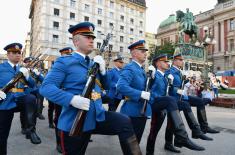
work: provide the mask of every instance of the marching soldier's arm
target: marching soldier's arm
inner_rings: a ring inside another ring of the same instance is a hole
[[[74,95],[71,93],[67,92],[62,89],[60,89],[62,83],[65,77],[66,69],[66,64],[59,58],[54,64],[52,68],[48,73],[43,82],[40,89],[39,90],[40,94],[49,100],[60,105],[65,106],[70,106],[70,103]]]
[[[130,86],[131,81],[133,80],[134,76],[135,73],[129,68],[125,68],[127,69],[123,69],[120,75],[120,77],[117,84],[117,91],[123,95],[126,96],[132,100],[137,101],[141,98],[141,93],[142,91],[135,89]]]
[[[115,88],[116,86],[116,81],[115,83],[113,79],[114,75],[113,70],[109,70],[107,73],[107,77],[109,82],[110,82],[109,89],[111,88]]]
[[[164,81],[160,81],[160,79],[155,76],[152,87],[151,86],[151,90],[150,93],[151,91],[150,102],[148,102],[152,104],[153,103],[155,98],[162,96],[160,95],[158,90],[160,85],[159,82],[163,82]]]

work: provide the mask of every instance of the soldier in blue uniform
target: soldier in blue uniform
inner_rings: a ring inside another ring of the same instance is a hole
[[[185,101],[189,102],[191,106],[196,106],[197,108],[197,115],[198,121],[200,125],[201,130],[205,133],[218,133],[220,132],[208,126],[207,118],[206,113],[205,106],[208,102],[198,97],[190,96],[185,95],[182,86],[183,83],[182,78],[182,74],[180,68],[184,67],[183,66],[183,56],[180,54],[178,54],[173,56],[173,60],[172,67],[168,70],[166,71],[166,75],[171,74],[174,76],[173,85],[169,92],[169,95],[174,97],[179,101]],[[185,117],[187,115],[186,113]]]
[[[58,104],[52,103],[50,100],[49,102],[49,106],[50,110],[48,108],[48,119],[54,119],[50,117],[53,117],[53,111],[55,112],[54,117],[55,132],[56,138],[56,150],[60,153],[62,153],[62,150],[60,136],[58,126],[57,128],[59,117],[60,115],[62,110],[62,106]],[[73,50],[71,47],[66,47],[59,50],[59,51],[61,55],[62,56],[71,55],[71,54]],[[51,122],[51,120],[48,121]],[[63,90],[63,87],[62,88]],[[49,113],[50,112],[50,115]]]
[[[14,112],[24,111],[25,127],[26,125],[27,130],[26,134],[26,138],[29,138],[33,144],[37,144],[42,143],[40,139],[37,135],[35,131],[36,118],[35,114],[36,110],[36,99],[33,95],[25,93],[25,89],[27,89],[27,85],[30,87],[34,87],[34,80],[30,77],[29,72],[26,68],[18,66],[21,59],[21,53],[22,45],[18,43],[13,43],[8,45],[3,49],[7,51],[8,60],[0,65],[1,74],[0,75],[0,88],[3,88],[17,73],[22,72],[27,82],[18,82],[14,88],[13,88],[6,94],[0,89],[0,155],[7,155],[7,141],[9,134],[12,120],[14,116]]]
[[[39,94],[38,89],[39,85],[40,86],[39,82],[40,84],[43,80],[44,79],[42,74],[35,68],[36,69],[32,69],[28,68],[29,69],[33,79],[35,83],[34,88],[29,88],[29,87],[25,89],[25,93],[29,93],[35,96],[36,97],[37,109],[36,113],[35,115],[40,119],[45,119],[43,115],[42,116],[43,102],[43,97]],[[25,115],[23,110],[22,112],[21,110],[20,114],[21,128],[22,129],[21,132],[22,134],[26,134],[27,131],[26,131],[24,115]],[[27,67],[34,59],[34,58],[30,56],[31,57],[27,57],[22,61],[24,62],[24,66]]]
[[[151,91],[157,97],[168,96],[168,89],[170,85],[169,80],[173,81],[173,77],[170,73],[166,78],[164,75],[165,70],[169,68],[167,56],[166,54],[163,54],[153,59],[153,64],[157,69]],[[165,118],[165,113],[164,111],[162,112],[153,112],[152,115],[151,125],[147,143],[146,151],[148,155],[153,155],[154,153],[154,148],[157,135],[160,129]],[[213,140],[203,135],[203,134],[192,112],[190,104],[187,102],[177,102],[179,109],[179,110],[183,110],[185,114],[187,122],[189,125],[192,131],[193,138],[199,138],[205,140]],[[168,124],[166,129],[165,138],[166,142],[164,147],[167,151],[168,150],[172,152],[179,153],[181,152],[175,148],[172,143],[173,130],[171,122],[169,118],[170,116],[168,118]],[[203,149],[199,147],[199,150],[203,150]]]
[[[141,153],[130,119],[126,116],[115,112],[106,112],[102,105],[101,94],[101,85],[105,88],[107,83],[106,79],[105,62],[101,56],[95,56],[92,62],[88,56],[92,51],[94,47],[94,25],[89,22],[83,22],[72,27],[68,30],[73,36],[73,42],[76,49],[70,56],[63,56],[57,59],[51,69],[48,73],[40,89],[40,93],[45,97],[51,101],[62,106],[62,111],[58,123],[58,127],[61,131],[61,141],[63,154],[76,155],[85,154],[85,153],[91,134],[118,135],[123,154],[128,155],[140,155]],[[99,73],[90,99],[81,96],[83,90],[87,81],[87,76],[89,68],[93,65],[94,61],[99,64]],[[86,110],[87,111],[82,134],[78,136],[69,136],[69,131],[70,131],[75,118],[77,114],[78,109]]]
[[[117,92],[116,88],[118,79],[119,79],[121,70],[123,68],[124,62],[122,57],[120,56],[116,56],[113,60],[114,63],[114,67],[110,70],[107,73],[108,81],[110,81],[110,84],[109,89],[107,93],[107,95],[110,99],[109,107],[109,111],[116,111],[116,108],[117,110],[119,104],[123,97],[121,94]]]
[[[147,92],[145,91],[146,79],[146,75],[144,70],[142,66],[145,61],[147,56],[146,51],[147,50],[144,45],[145,41],[141,40],[134,43],[128,47],[131,51],[132,61],[123,68],[120,75],[117,86],[117,90],[123,95],[125,95],[125,100],[121,108],[121,113],[128,115],[131,119],[139,144],[141,139],[145,126],[147,118],[151,115],[151,109],[153,113],[154,112],[160,112],[165,109],[166,109],[173,123],[174,131],[175,136],[176,134],[176,144],[181,147],[184,146],[190,149],[205,149],[195,144],[189,139],[182,120],[179,112],[176,100],[172,97],[159,97],[155,91]],[[145,114],[143,115],[141,114],[141,110],[143,106],[143,100],[149,101],[147,105]],[[152,70],[152,74],[154,75],[155,70],[152,66],[148,69]]]

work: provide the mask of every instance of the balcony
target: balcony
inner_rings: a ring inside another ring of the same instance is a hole
[[[226,11],[230,10],[235,8],[235,1],[233,0],[230,1],[216,5],[214,11],[215,14]]]

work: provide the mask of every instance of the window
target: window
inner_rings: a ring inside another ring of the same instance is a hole
[[[114,17],[114,13],[112,12],[110,12],[109,15],[110,18],[113,18]]]
[[[75,19],[75,13],[70,12],[70,19],[73,20]]]
[[[130,44],[134,42],[132,41],[135,39],[131,38],[130,39]]]
[[[54,21],[53,24],[53,28],[55,29],[59,29],[59,22]]]
[[[143,36],[143,31],[139,31],[139,35],[142,36]]]
[[[132,17],[130,20],[131,25],[132,24],[134,24],[134,19]]]
[[[98,8],[98,14],[101,15],[102,15],[102,9],[100,8]]]
[[[110,1],[110,8],[114,8],[114,2],[112,1]]]
[[[124,5],[121,5],[120,8],[121,11],[124,11]]]
[[[143,12],[140,12],[140,17],[143,17]]]
[[[72,37],[69,37],[69,43],[72,44],[73,42],[73,41]]]
[[[131,8],[131,13],[134,13],[134,9]]]
[[[122,21],[124,21],[124,16],[122,14],[120,17],[121,22]]]
[[[103,3],[102,0],[97,0],[98,2],[98,4],[102,4]]]
[[[124,42],[124,37],[122,36],[120,36],[120,42]]]
[[[130,28],[130,34],[133,34],[134,33],[134,29],[132,28]]]
[[[61,1],[59,0],[55,0],[53,1],[59,3]]]
[[[89,21],[89,17],[85,16],[84,19],[84,21]]]
[[[123,53],[123,49],[124,49],[121,45],[120,47],[120,52]]]
[[[85,4],[85,11],[88,12],[90,11],[90,6],[87,4]]]
[[[70,5],[71,7],[75,7],[76,3],[76,1],[74,0],[70,0]]]
[[[120,31],[123,32],[124,32],[124,26],[121,25],[120,27]]]
[[[59,16],[59,12],[60,10],[56,8],[54,8],[54,14],[55,16]]]
[[[113,23],[109,23],[109,28],[112,29],[113,27]]]
[[[101,45],[101,43],[99,42],[97,42],[97,49],[100,49]]]
[[[230,19],[230,31],[231,31],[235,30],[235,19]]]
[[[98,26],[102,26],[102,20],[97,20],[97,22]]]
[[[109,44],[109,51],[112,51],[113,49],[113,45]]]
[[[230,39],[229,44],[230,51],[235,51],[235,45],[234,41],[235,41],[234,39]]]
[[[58,43],[59,37],[58,35],[53,35],[53,40],[52,40],[54,43]]]
[[[140,21],[139,24],[139,26],[143,27],[143,21]]]
[[[101,38],[102,31],[101,33],[101,31],[97,31],[97,37],[100,38]]]

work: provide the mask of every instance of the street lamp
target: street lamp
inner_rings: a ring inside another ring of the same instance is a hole
[[[209,86],[208,67],[208,52],[207,47],[210,45],[215,45],[216,43],[216,41],[211,33],[212,32],[207,31],[210,29],[206,26],[204,26],[203,29],[205,33],[205,34],[204,38],[201,43],[197,40],[195,43],[195,46],[200,46],[204,48],[204,65],[202,73],[202,78],[204,81],[205,86]]]

